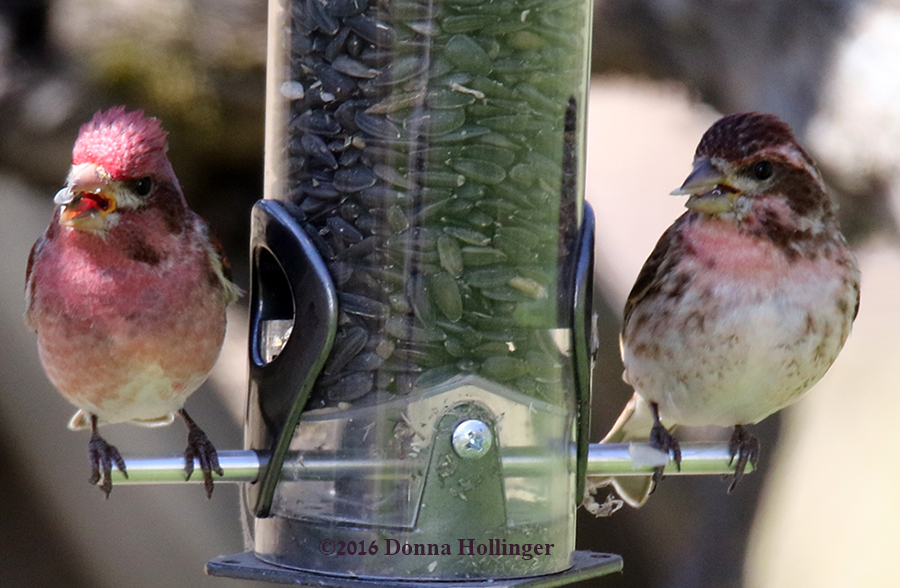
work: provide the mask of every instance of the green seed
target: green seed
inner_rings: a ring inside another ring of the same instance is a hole
[[[484,0],[449,0],[447,5],[458,7],[462,7],[466,10],[470,10],[474,7],[476,7]]]
[[[406,22],[407,26],[415,32],[421,35],[430,37],[438,34],[438,30],[436,25],[429,21],[423,21],[419,22]],[[397,17],[396,11],[393,16]]]
[[[506,219],[510,219],[514,216],[516,212],[520,210],[521,206],[514,201],[503,198],[485,198],[476,203],[477,208],[493,216],[501,225]],[[502,183],[493,188],[504,187]]]
[[[529,255],[538,244],[538,240],[534,233],[518,227],[503,226],[497,228],[492,244],[505,253],[513,260],[518,261]]]
[[[537,382],[534,378],[526,377],[522,377],[516,379],[513,385],[514,389],[523,394],[531,396],[537,396],[539,391]]]
[[[390,184],[403,188],[410,189],[414,187],[414,183],[410,179],[399,172],[392,166],[384,164],[375,164],[372,169],[375,175]]]
[[[415,315],[421,324],[428,328],[433,327],[436,319],[436,315],[432,306],[429,294],[429,289],[424,275],[420,274],[415,274],[408,282],[407,295],[408,295]]]
[[[557,228],[549,226],[546,223],[536,222],[526,218],[521,214],[522,210],[518,208],[510,219],[509,225],[531,232],[538,243],[556,243],[558,236]],[[549,211],[555,215],[559,211]]]
[[[485,341],[500,341],[507,344],[512,343],[512,349],[522,346],[531,341],[535,334],[526,329],[508,329],[501,331],[487,331],[481,332]]]
[[[480,246],[485,246],[489,244],[491,240],[491,238],[484,234],[473,230],[451,226],[446,226],[443,230],[446,234],[471,245]]]
[[[511,150],[521,150],[521,145],[514,142],[504,135],[497,133],[489,133],[482,136],[480,140],[483,143]]]
[[[389,358],[393,353],[395,346],[394,342],[388,338],[383,336],[378,336],[379,338],[374,350],[377,355],[383,359]]]
[[[490,96],[500,98],[514,99],[516,96],[514,89],[500,82],[483,76],[479,76],[474,78],[468,82],[467,86],[481,92],[486,96]]]
[[[479,160],[492,162],[506,169],[514,162],[516,154],[512,150],[491,145],[475,145],[467,145],[462,148],[461,153],[463,158],[474,160]]]
[[[416,366],[416,371],[424,371],[423,368],[432,368],[443,364],[452,358],[446,355],[442,347],[432,346],[424,348],[408,347],[398,347],[394,353],[393,357],[407,362]]]
[[[473,226],[480,228],[486,228],[490,226],[494,223],[493,217],[482,212],[475,211],[470,214],[468,218],[468,222]]]
[[[473,138],[489,134],[492,130],[483,126],[467,125],[455,131],[439,137],[432,138],[432,143],[438,144],[453,143],[464,141]]]
[[[457,338],[448,336],[448,337],[444,342],[445,349],[449,355],[455,358],[460,359],[468,357],[470,352],[470,348]]]
[[[458,368],[454,365],[444,365],[432,368],[425,371],[417,377],[415,383],[416,387],[424,389],[436,386],[456,376],[459,372]]]
[[[506,19],[495,24],[487,26],[480,31],[480,34],[487,37],[496,37],[519,31],[527,27],[528,25],[520,20]]]
[[[486,288],[481,290],[483,296],[492,300],[503,302],[523,302],[528,300],[531,298],[522,291],[507,285],[491,288]]]
[[[528,102],[520,100],[513,100],[502,98],[491,97],[485,99],[485,103],[507,111],[506,114],[534,114],[534,111]]]
[[[446,60],[440,57],[435,57],[432,62],[429,72],[429,76],[431,79],[442,77],[454,71],[454,66]]]
[[[398,84],[414,77],[426,71],[429,62],[421,56],[411,55],[412,56],[401,57],[392,62],[390,66],[390,83],[394,84]]]
[[[441,266],[453,277],[459,277],[463,272],[463,260],[460,246],[457,240],[447,235],[441,235],[437,241],[437,247]]]
[[[459,108],[446,110],[433,109],[414,119],[419,125],[410,127],[410,131],[416,131],[428,137],[444,135],[460,128],[465,122],[465,114],[463,110]]]
[[[441,24],[442,29],[448,34],[465,33],[476,31],[486,26],[498,22],[497,16],[480,14],[467,14],[465,15],[451,16],[444,18]]]
[[[578,12],[562,11],[558,12],[542,11],[539,18],[542,29],[548,28],[567,33],[571,35],[572,26],[582,22],[582,15]]]
[[[510,170],[509,175],[510,179],[523,186],[530,186],[536,181],[537,177],[536,169],[531,165],[524,163],[517,164]]]
[[[547,380],[558,376],[562,366],[544,352],[532,351],[526,352],[527,368],[528,374],[536,378]]]
[[[517,267],[517,271],[520,276],[531,279],[540,284],[546,287],[555,282],[556,278],[556,271],[555,266],[551,268],[533,265],[521,265]]]
[[[510,329],[517,326],[517,321],[509,316],[502,316],[473,311],[464,311],[463,315],[463,319],[477,329],[486,330],[497,330]]]
[[[385,243],[386,249],[390,251],[400,252],[418,259],[422,259],[428,262],[437,261],[436,242],[438,234],[430,229],[424,228],[416,228],[392,236],[387,239]],[[433,257],[427,254],[430,253],[434,253]]]
[[[502,262],[507,259],[507,255],[500,250],[488,247],[462,247],[461,250],[464,266],[483,266]]]
[[[381,371],[388,373],[401,373],[405,372],[412,373],[420,373],[424,371],[422,367],[410,364],[405,357],[401,358],[395,353],[381,366]],[[399,346],[395,346],[395,351],[399,349],[402,350]]]
[[[470,214],[474,206],[474,203],[468,200],[456,197],[452,197],[443,212],[447,216],[442,220],[445,222],[450,218],[466,219]]]
[[[431,186],[426,186],[419,191],[421,202],[427,206],[440,203],[445,203],[448,199],[452,198],[452,191],[445,188],[438,188]]]
[[[444,200],[426,205],[410,218],[411,223],[416,224],[421,224],[434,218],[439,217],[442,212],[450,201],[449,197]]]
[[[467,6],[466,11],[469,13],[480,14],[507,15],[517,8],[515,2],[486,1],[482,0],[473,6]],[[453,0],[456,4],[460,0]],[[509,15],[507,18],[511,18]]]
[[[502,48],[499,41],[495,37],[488,35],[480,35],[477,42],[482,46],[489,58],[492,60],[496,59],[500,54]]]
[[[454,188],[462,186],[466,181],[466,176],[457,173],[438,171],[425,171],[418,174],[422,184],[431,187]]]
[[[531,84],[520,84],[515,87],[515,96],[525,99],[535,107],[538,111],[551,113],[556,112],[564,112],[567,103],[565,99],[556,101],[548,97]]]
[[[510,36],[508,40],[509,46],[516,49],[529,50],[540,50],[546,47],[548,43],[544,38],[528,30],[522,30]]]
[[[499,381],[506,381],[515,379],[526,375],[526,365],[524,361],[518,358],[503,356],[494,356],[486,359],[481,366],[481,371],[484,376],[495,379]]]
[[[481,124],[496,132],[523,133],[535,134],[536,133],[545,133],[551,136],[556,129],[554,122],[540,119],[533,115],[521,114],[519,115],[508,115],[491,117],[481,120]]]
[[[462,275],[463,282],[473,287],[480,288],[488,288],[501,286],[510,283],[508,282],[516,276],[516,271],[507,266],[498,266],[488,268],[476,269],[465,271]]]
[[[534,280],[533,279],[516,276],[509,281],[510,286],[524,293],[534,299],[539,300],[548,298],[548,293],[546,288]]]
[[[409,228],[409,222],[403,210],[400,206],[395,204],[389,207],[386,214],[388,224],[394,231],[399,232],[404,231]]]
[[[515,186],[508,183],[502,183],[492,187],[492,195],[499,199],[515,206],[515,210],[529,209],[540,203],[535,202],[530,193],[523,187]]]
[[[478,363],[472,359],[462,359],[456,362],[457,367],[461,373],[473,373],[477,372],[478,367]]]
[[[473,349],[473,353],[478,356],[487,357],[501,355],[506,355],[511,352],[509,344],[504,341],[490,341],[477,346]]]
[[[518,82],[522,79],[522,71],[530,70],[532,73],[527,77],[531,78],[535,73],[539,73],[541,69],[546,67],[542,60],[539,52],[529,51],[518,51],[514,55],[495,60],[494,64],[493,75],[503,83],[512,85]]]
[[[411,320],[402,316],[391,316],[385,321],[384,326],[385,332],[394,337],[403,341],[422,342],[441,342],[446,338],[446,334],[442,331],[436,328],[428,329],[414,326]],[[397,356],[397,350],[393,355]]]
[[[518,313],[520,304],[527,304],[527,302],[522,302],[500,301],[494,300],[492,303],[492,312],[500,316],[508,316],[516,313],[515,321],[517,326],[518,326],[519,321]]]
[[[438,320],[437,325],[440,329],[449,335],[454,337],[462,343],[470,348],[481,343],[484,337],[482,333],[468,325],[459,322],[455,323],[442,320]]]
[[[404,274],[395,268],[371,266],[366,268],[366,272],[379,281],[385,283],[396,286],[402,286],[405,280]]]
[[[506,175],[504,168],[494,163],[472,159],[452,159],[447,162],[455,170],[463,174],[469,179],[476,182],[493,185],[502,182]]]
[[[435,88],[429,91],[425,99],[427,105],[434,109],[455,109],[464,107],[473,104],[477,98],[470,93],[461,92],[448,88]]]
[[[427,276],[434,275],[442,272],[443,271],[441,267],[438,263],[430,262],[425,262],[419,261],[416,266],[419,272]]]
[[[451,322],[457,322],[462,318],[463,304],[459,288],[457,282],[449,273],[441,272],[431,277],[430,282],[430,288],[432,297],[440,310]]]
[[[559,178],[561,171],[561,164],[556,162],[550,158],[533,151],[526,153],[524,158],[526,162],[534,168],[537,177],[546,177]]]
[[[409,93],[400,93],[392,94],[383,100],[367,108],[365,112],[373,114],[386,114],[395,112],[399,110],[411,108],[421,103],[425,97],[425,93],[422,90]]]
[[[454,194],[459,198],[471,201],[483,198],[485,195],[485,187],[473,182],[465,185],[454,191]]]
[[[441,145],[437,146],[431,146],[414,152],[413,155],[421,158],[431,163],[441,163],[461,152],[460,148],[450,145]]]
[[[444,48],[444,57],[460,70],[479,75],[488,75],[492,69],[491,59],[485,50],[473,39],[467,35],[457,34],[450,38]]]
[[[401,293],[392,293],[388,298],[391,308],[401,314],[407,314],[411,312],[412,308],[406,295]]]
[[[509,115],[509,111],[497,106],[488,103],[488,102],[483,101],[469,107],[467,110],[467,114],[473,119],[480,119],[505,115]]]

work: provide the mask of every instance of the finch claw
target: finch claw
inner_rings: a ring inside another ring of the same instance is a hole
[[[682,456],[679,442],[665,426],[661,423],[658,406],[655,402],[650,404],[654,419],[654,424],[651,430],[650,437],[650,445],[659,450],[671,455],[671,459],[675,462],[676,467],[679,472],[681,471],[680,465]],[[665,466],[659,466],[654,469],[652,479],[654,483],[658,483],[663,477]]]
[[[681,471],[680,466],[682,457],[679,441],[660,423],[656,423],[651,431],[650,440],[651,446],[664,452],[671,455],[671,459],[675,464],[678,471]],[[665,466],[659,466],[654,469],[653,480],[658,483],[662,479]]]
[[[218,462],[217,451],[203,430],[188,416],[183,409],[179,411],[189,429],[188,446],[185,451],[185,480],[190,480],[194,470],[194,458],[198,460],[204,481],[204,487],[208,498],[211,498],[214,487],[212,473],[214,472],[220,476],[225,475]]]
[[[747,463],[750,463],[755,470],[759,461],[760,447],[759,440],[749,433],[740,425],[736,425],[733,434],[729,443],[729,454],[730,456],[729,465],[735,463],[735,470],[730,484],[727,491],[729,493],[733,492],[737,485],[744,475]],[[734,461],[737,456],[737,462]]]
[[[88,482],[95,486],[100,481],[99,487],[108,499],[112,489],[111,471],[114,465],[127,478],[128,476],[124,460],[115,446],[111,445],[95,432],[93,433],[89,442],[89,454],[91,465],[91,475]]]

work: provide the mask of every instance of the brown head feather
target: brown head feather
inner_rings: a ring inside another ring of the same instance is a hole
[[[703,136],[696,150],[695,157],[719,157],[732,161],[741,160],[763,149],[785,144],[798,144],[789,126],[774,115],[751,112],[725,116],[712,125]]]

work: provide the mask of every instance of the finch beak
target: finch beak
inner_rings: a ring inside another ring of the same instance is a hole
[[[728,212],[734,209],[734,203],[740,192],[731,185],[725,173],[707,158],[703,158],[696,162],[694,168],[681,187],[671,192],[673,196],[690,195],[690,197],[685,205],[688,209],[701,211],[710,214]]]
[[[107,215],[116,209],[116,201],[114,192],[110,189],[109,180],[104,178],[105,174],[101,168],[90,162],[73,167],[69,175],[67,186],[58,192],[54,198],[54,202],[63,207],[60,216],[60,223],[81,230],[94,232],[103,230],[107,228]]]

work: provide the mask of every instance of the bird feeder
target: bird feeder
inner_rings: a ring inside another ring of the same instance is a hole
[[[575,518],[587,474],[647,474],[653,466],[634,466],[628,446],[589,444],[593,217],[583,200],[585,125],[591,14],[591,0],[270,0],[264,197],[251,213],[250,384],[243,451],[219,451],[225,481],[243,482],[244,506],[252,520],[253,550],[214,559],[206,568],[211,575],[322,586],[423,585],[557,586],[621,570],[620,556],[576,551]],[[727,448],[684,445],[681,473],[729,472]],[[183,462],[172,460],[127,460],[129,479],[116,478],[116,484],[174,480]]]
[[[310,0],[271,4],[265,199],[254,210],[252,223],[251,386],[247,428],[248,448],[270,452],[265,472],[245,497],[255,520],[255,557],[262,562],[300,571],[379,580],[498,580],[567,573],[572,569],[575,507],[580,501],[586,461],[589,373],[587,334],[593,246],[592,221],[582,212],[584,127],[590,2],[389,2]],[[315,455],[331,465],[304,472],[304,461]],[[604,572],[617,558],[587,564]],[[296,477],[286,480],[282,469],[292,461]]]

